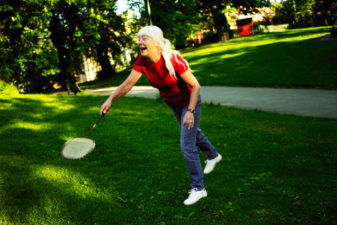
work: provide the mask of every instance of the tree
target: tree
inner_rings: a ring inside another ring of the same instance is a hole
[[[285,19],[285,21],[289,23],[291,27],[304,27],[311,26],[313,22],[312,8],[314,3],[314,0],[287,0],[282,4],[282,8],[280,10],[281,16],[282,14]]]
[[[226,39],[225,32],[228,31],[227,26],[228,22],[226,17],[223,11],[230,2],[221,0],[210,1],[202,0],[204,1],[199,1],[198,6],[199,11],[200,11],[203,16],[203,18],[211,24],[211,26],[214,26],[219,41],[225,41]]]
[[[115,1],[107,0],[45,0],[41,1],[31,0],[20,1],[4,0],[0,4],[0,54],[1,79],[15,83],[27,92],[38,92],[50,88],[55,80],[65,88],[70,86],[76,94],[79,90],[76,84],[76,76],[82,71],[83,55],[95,58],[101,65],[101,74],[114,75],[115,65],[111,65],[111,58],[118,58],[122,51],[122,47],[128,44],[130,39],[125,32],[123,19],[113,12]]]
[[[80,48],[76,48],[80,38],[75,38],[75,33],[78,28],[83,26],[82,22],[80,15],[80,8],[73,4],[69,4],[63,1],[59,1],[55,7],[52,12],[53,15],[50,21],[49,28],[51,32],[51,36],[50,37],[54,45],[57,49],[59,62],[60,72],[57,77],[57,81],[65,88],[70,88],[75,94],[80,91],[76,84],[76,79],[75,74],[79,74],[78,73],[81,67],[80,65],[82,53]]]
[[[95,32],[97,29],[97,34],[94,35],[99,35],[99,39],[97,43],[95,43],[95,48],[91,49],[89,56],[94,56],[97,60],[101,67],[101,71],[99,71],[98,76],[100,78],[105,78],[113,76],[115,73],[115,69],[117,65],[120,61],[119,59],[122,54],[124,49],[130,46],[132,40],[130,36],[126,31],[124,19],[120,16],[115,14],[113,10],[110,10],[114,7],[115,1],[110,1],[103,0],[99,1],[89,2],[89,6],[91,9],[91,15],[89,20],[86,20],[91,24],[87,24],[86,27],[90,26],[92,23],[96,24]],[[114,65],[111,64],[111,56],[114,60]],[[90,40],[90,35],[88,35],[88,36]]]
[[[51,15],[47,12],[48,4],[43,4],[38,1],[27,0],[25,1],[17,1],[3,0],[0,6],[0,30],[1,62],[0,67],[2,72],[0,78],[8,82],[14,82],[19,89],[31,92],[41,91],[51,86],[50,75],[58,73],[56,52],[48,38],[49,33],[45,30]]]
[[[200,19],[199,14],[197,10],[196,5],[194,0],[178,0],[174,1],[170,0],[164,0],[158,1],[154,0],[150,0],[151,15],[153,24],[159,26],[163,30],[165,37],[171,41],[177,48],[185,47],[186,40],[189,35],[195,31],[200,29],[199,23]],[[149,24],[148,14],[143,9],[142,14],[142,24]]]
[[[334,5],[337,4],[337,0],[285,0],[282,4],[278,12],[282,21],[289,23],[293,27],[301,27],[316,26],[333,25],[334,17]]]
[[[315,0],[315,2],[313,5],[313,13],[314,25],[319,26],[326,25],[326,24],[330,25],[334,25],[336,23],[337,19],[337,0]]]

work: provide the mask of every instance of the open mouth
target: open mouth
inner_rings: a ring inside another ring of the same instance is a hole
[[[145,47],[139,47],[140,51],[142,52],[148,49]]]

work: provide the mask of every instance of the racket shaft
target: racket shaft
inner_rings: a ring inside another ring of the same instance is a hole
[[[91,128],[87,134],[86,137],[88,137],[90,133],[94,130],[96,126],[104,116],[106,114],[102,113],[104,114],[101,114],[99,118]]]

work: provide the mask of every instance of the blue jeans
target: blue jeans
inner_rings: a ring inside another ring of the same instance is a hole
[[[201,98],[199,97],[195,110],[194,117],[194,127],[189,130],[183,125],[183,119],[186,112],[189,106],[184,107],[182,110],[178,110],[172,109],[180,125],[181,129],[181,141],[180,139],[181,148],[190,176],[192,180],[192,189],[196,189],[199,190],[204,188],[203,181],[203,171],[201,165],[200,160],[196,146],[206,155],[207,159],[213,159],[218,156],[218,154],[215,149],[202,132],[198,126],[200,118],[201,110]]]

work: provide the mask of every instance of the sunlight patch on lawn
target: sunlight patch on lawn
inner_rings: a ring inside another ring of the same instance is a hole
[[[13,106],[11,102],[1,102],[0,106],[0,110],[10,110],[12,107]],[[1,96],[0,98],[1,100]]]
[[[246,53],[247,52],[243,51],[238,53],[232,54],[227,54],[223,55],[219,58],[224,59],[235,57],[240,56]]]
[[[220,77],[219,76],[219,75],[212,73],[209,75],[209,77],[214,78]]]
[[[232,54],[228,54],[225,52],[223,52],[223,54],[219,56],[216,56],[204,57],[197,60],[193,60],[190,64],[191,65],[195,65],[207,63],[215,63],[220,61],[218,60],[221,60],[231,58],[237,57],[245,54],[246,52],[247,51],[243,51],[236,53]]]
[[[8,125],[4,127],[3,126],[1,130],[0,128],[0,133],[4,132],[10,129],[22,129],[36,131],[40,131],[38,132],[49,130],[49,129],[54,126],[50,123],[40,123],[42,122],[36,123],[26,122],[22,121],[18,121],[13,124]]]
[[[59,110],[72,110],[76,108],[74,105],[68,104],[64,104],[64,102],[47,101],[46,101],[43,104],[43,106],[54,108],[57,108]]]
[[[49,165],[37,167],[33,174],[36,176],[45,179],[69,194],[74,195],[74,194],[83,199],[89,198],[93,198],[100,199],[102,191],[97,189],[92,183],[90,179],[86,179],[79,173],[72,171],[71,172],[66,169],[60,167]]]
[[[70,102],[69,99],[65,99],[66,101],[61,100],[61,102],[56,95],[48,95],[36,94],[32,94],[28,95],[21,96],[17,99],[27,99],[35,101],[40,101],[42,105],[42,106],[46,107],[55,108],[62,110],[70,110],[75,109],[74,103],[73,105],[71,100]]]
[[[191,52],[183,53],[183,57],[190,58],[192,58],[196,56],[198,57],[206,55],[210,55],[216,53],[225,51],[230,49],[230,46],[222,43],[223,44],[220,44],[216,43],[218,44],[213,44],[207,45],[207,48],[203,48],[197,49]]]
[[[325,34],[320,33],[318,34],[314,34],[302,36],[300,35],[296,37],[292,37],[280,39],[273,39],[263,40],[251,42],[248,42],[252,44],[245,47],[255,46],[259,46],[272,44],[276,43],[287,42],[293,42],[304,41],[306,40],[318,38],[324,36]]]
[[[303,35],[299,34],[298,36],[293,37],[279,38],[269,37],[268,35],[262,36],[257,35],[257,36],[246,37],[241,39],[235,39],[231,41],[224,43],[219,43],[207,45],[186,53],[182,53],[182,56],[190,60],[191,65],[202,63],[209,63],[214,58],[218,58],[219,53],[223,52],[224,54],[220,56],[221,59],[230,58],[239,56],[243,55],[246,51],[237,53],[226,54],[226,52],[242,50],[253,47],[268,45],[276,43],[289,42],[295,42],[318,38],[329,33],[315,33],[313,34],[307,34]],[[200,56],[205,56],[200,59],[193,60],[194,57],[200,58]]]
[[[21,128],[26,129],[33,130],[37,131],[46,130],[53,126],[52,124],[48,123],[33,123],[21,121],[18,122],[12,125],[12,128]]]
[[[67,133],[68,134],[63,134],[58,137],[65,142],[69,140],[78,136],[80,135],[74,135],[72,136]],[[81,135],[84,136],[86,135]]]

